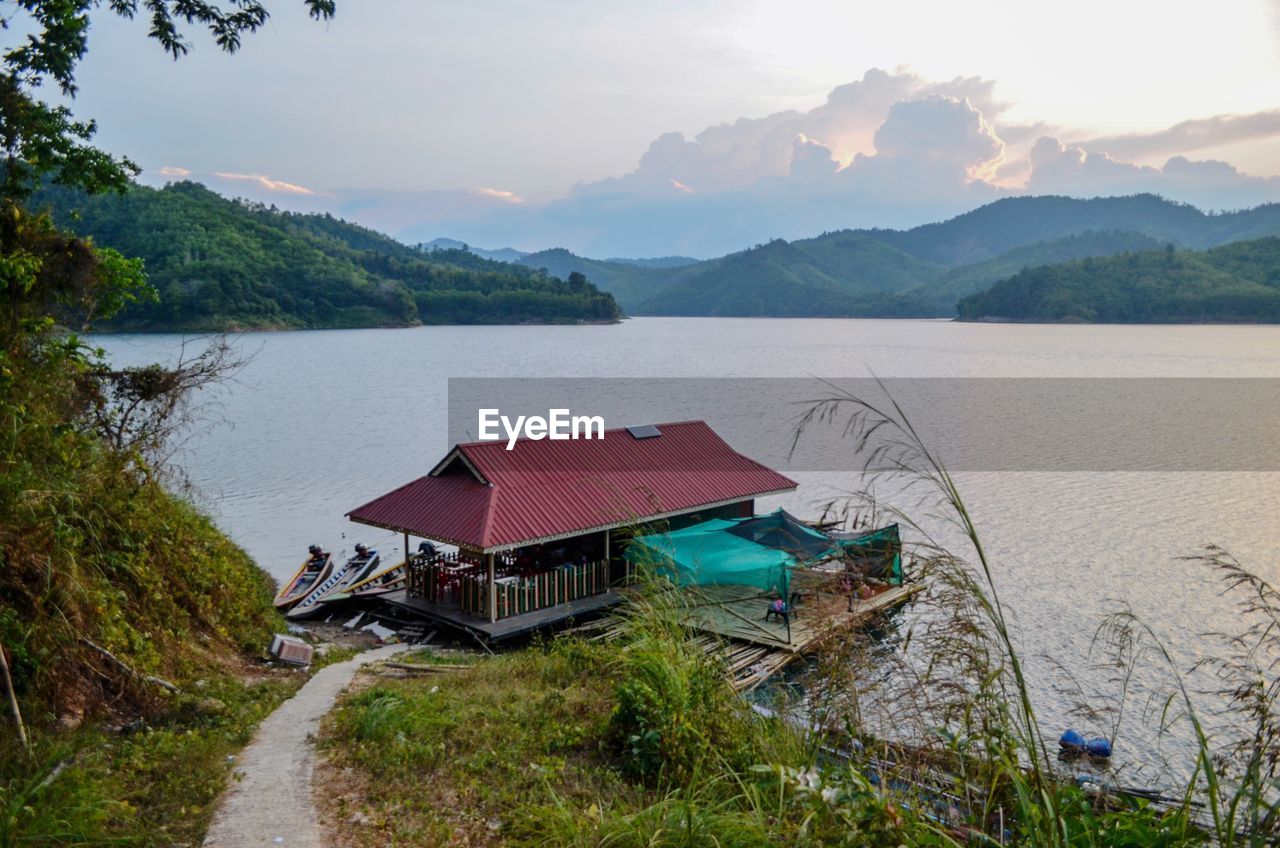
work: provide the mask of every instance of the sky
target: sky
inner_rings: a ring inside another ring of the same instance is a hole
[[[300,0],[267,0],[273,17],[235,56],[225,56],[193,30],[191,54],[176,63],[145,38],[146,24],[96,12],[74,110],[99,122],[99,143],[140,163],[149,184],[189,177],[220,191],[306,211],[330,211],[412,242],[448,236],[486,247],[564,247],[593,256],[716,255],[776,237],[795,238],[844,227],[906,227],[941,219],[1008,195],[1056,193],[1083,197],[1149,191],[1208,209],[1232,209],[1280,200],[1280,0],[1008,2],[819,2],[815,0],[526,1],[340,0],[333,22],[312,22]]]

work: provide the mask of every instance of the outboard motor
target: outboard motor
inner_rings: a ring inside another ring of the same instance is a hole
[[[438,553],[436,546],[431,541],[421,541],[418,546],[418,553],[426,557],[435,557]]]

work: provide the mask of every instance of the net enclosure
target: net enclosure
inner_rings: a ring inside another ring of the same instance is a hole
[[[672,531],[633,537],[624,554],[633,565],[650,567],[682,586],[732,585],[746,586],[788,597],[796,570],[820,568],[832,576],[854,572],[896,585],[902,582],[900,537],[896,523],[873,531],[827,534],[808,526],[780,508],[772,513],[741,519],[713,519]]]

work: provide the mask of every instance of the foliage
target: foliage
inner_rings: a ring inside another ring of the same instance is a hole
[[[6,298],[0,302],[0,433],[0,623],[0,642],[10,655],[14,684],[32,722],[42,728],[59,719],[77,724],[85,715],[162,709],[162,695],[146,682],[146,674],[181,677],[251,646],[259,650],[279,621],[272,608],[270,578],[191,506],[168,493],[154,480],[146,456],[163,442],[173,403],[153,416],[145,434],[125,423],[120,441],[103,438],[104,389],[118,377],[130,382],[143,373],[114,372],[58,324],[88,325],[146,293],[137,264],[60,233],[45,216],[33,216],[12,204],[4,206]],[[132,672],[110,663],[97,648],[104,648]],[[147,372],[161,384],[164,374]]]
[[[581,273],[601,290],[610,293],[629,314],[641,314],[640,307],[651,296],[670,287],[681,280],[686,269],[696,264],[698,268],[706,267],[707,263],[690,262],[679,265],[653,267],[612,260],[599,260],[578,256],[562,248],[554,248],[526,255],[518,260],[519,264],[546,272],[552,276],[567,279],[568,275],[575,272]]]
[[[797,317],[903,317],[931,315],[933,310],[916,296],[903,294],[903,290],[936,276],[941,270],[921,262],[873,236],[848,231],[790,243],[779,239],[711,262],[675,269],[677,281],[642,301],[636,309],[640,314]]]
[[[602,746],[609,720],[612,673],[605,647],[564,639],[552,645],[488,658],[467,669],[422,679],[380,682],[346,698],[327,721],[325,743],[337,767],[354,766],[365,776],[366,809],[375,825],[360,829],[371,844],[447,844],[450,840],[478,842],[491,832],[490,821],[509,824],[513,813],[534,798],[543,797],[548,784],[583,806],[603,797],[625,798],[633,793],[608,765],[608,751]],[[337,821],[345,821],[353,810],[340,806],[330,811]]]
[[[110,668],[81,642],[85,638],[108,649],[141,671],[182,676],[218,655],[248,647],[260,650],[278,622],[271,607],[271,580],[239,549],[188,504],[172,496],[146,474],[146,464],[105,444],[84,415],[75,358],[50,358],[19,364],[10,358],[0,418],[5,436],[0,448],[0,608],[23,611],[19,619],[0,618],[0,639],[14,654],[15,684],[28,702],[55,716],[100,710],[108,704],[145,703],[154,697]]]
[[[290,213],[252,203],[227,200],[195,183],[179,182],[158,190],[135,185],[122,196],[91,197],[50,187],[35,195],[33,202],[52,207],[59,224],[145,262],[149,280],[159,293],[159,301],[135,304],[107,326],[113,329],[174,330],[221,330],[272,327],[303,328],[389,326],[460,323],[562,323],[615,321],[620,316],[614,300],[583,281],[565,282],[522,267],[486,260],[462,250],[419,251],[375,232],[328,216]]]
[[[294,673],[282,673],[249,686],[225,675],[201,678],[199,688],[148,723],[135,723],[115,731],[87,727],[72,734],[40,732],[30,756],[0,738],[0,845],[108,845],[165,846],[198,844],[209,822],[216,801],[234,767],[235,753],[250,740],[258,723],[297,688],[304,676]]]
[[[141,262],[60,230],[49,216],[30,214],[22,203],[42,179],[91,192],[124,188],[136,167],[88,145],[94,126],[38,99],[42,84],[73,97],[75,68],[86,49],[90,12],[102,5],[96,0],[20,0],[0,23],[6,30],[16,16],[28,35],[4,54],[0,77],[0,290],[0,648],[8,660],[18,704],[30,728],[25,741],[7,721],[0,733],[0,845],[165,845],[198,843],[231,768],[232,752],[247,742],[257,722],[301,681],[291,672],[249,687],[238,680],[242,650],[261,651],[269,634],[282,624],[271,604],[271,580],[200,513],[156,484],[150,459],[172,433],[187,392],[212,375],[206,362],[190,373],[148,369],[114,371],[68,330],[83,330],[155,295],[143,276]],[[153,37],[176,58],[187,50],[176,22],[206,26],[220,48],[229,52],[267,19],[257,0],[235,0],[228,12],[202,0],[109,0],[109,11],[127,17],[145,9]],[[314,18],[331,17],[332,0],[305,0]]]
[[[953,218],[903,231],[871,230],[878,237],[919,259],[954,267],[984,261],[1024,246],[1088,232],[1122,231],[1146,236],[1161,242],[1202,248],[1280,233],[1280,203],[1236,212],[1209,215],[1187,204],[1175,203],[1149,193],[1131,196],[1082,199],[1059,196],[1018,197],[999,200]]]
[[[5,53],[0,68],[0,145],[4,151],[0,196],[7,200],[24,198],[47,176],[62,185],[82,188],[88,191],[123,190],[139,169],[129,159],[115,157],[88,144],[97,130],[93,121],[77,121],[65,105],[51,105],[39,98],[42,87],[55,88],[67,99],[76,95],[75,69],[87,51],[91,13],[103,5],[100,0],[20,0],[15,4],[29,33]],[[205,0],[110,0],[105,4],[112,13],[131,19],[142,9],[150,25],[148,35],[176,59],[190,50],[178,27],[180,22],[205,28],[219,49],[229,53],[239,49],[243,35],[257,31],[268,19],[267,9],[257,0],[236,0],[228,12]],[[311,16],[320,21],[334,17],[334,0],[303,0]],[[0,19],[0,26],[7,30],[12,24],[12,16]]]
[[[952,314],[958,301],[964,297],[980,292],[1026,268],[1059,263],[1088,257],[1109,256],[1127,252],[1157,249],[1162,246],[1158,241],[1141,233],[1117,231],[1090,231],[1013,248],[991,259],[954,268],[914,292],[934,303],[945,314]]]
[[[1164,250],[1129,253],[1102,259],[1088,259],[1024,270],[983,293],[965,298],[959,305],[960,317],[970,320],[989,318],[1036,321],[1139,323],[1220,322],[1280,322],[1280,237],[1235,243],[1201,252],[1175,250],[1171,244]]]
[[[634,601],[628,612],[628,623],[616,663],[618,680],[608,734],[625,774],[658,786],[690,787],[702,774],[744,770],[753,764],[752,742],[754,717],[729,686],[724,667],[690,640],[681,623],[680,611],[684,608],[679,589],[657,578],[647,595]]]

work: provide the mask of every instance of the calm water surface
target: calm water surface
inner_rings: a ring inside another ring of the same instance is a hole
[[[459,327],[248,334],[238,341],[254,358],[237,383],[217,395],[228,424],[193,437],[183,460],[204,504],[224,529],[277,578],[292,570],[313,540],[342,551],[357,540],[375,544],[392,557],[402,554],[397,536],[346,522],[344,512],[429,470],[446,449],[446,382],[449,377],[803,377],[813,375],[921,377],[1280,377],[1280,328],[1207,326],[1054,326],[965,324],[931,321],[643,318],[610,327]],[[1110,692],[1107,671],[1089,666],[1088,651],[1100,613],[1118,601],[1127,602],[1170,642],[1181,661],[1190,662],[1205,648],[1199,633],[1234,622],[1232,606],[1202,569],[1179,559],[1211,542],[1226,546],[1248,566],[1272,580],[1280,580],[1280,473],[963,473],[958,480],[994,559],[999,587],[1012,608],[1049,733],[1069,722],[1058,662],[1077,674],[1087,692]],[[119,365],[169,360],[183,339],[168,335],[98,337]],[[843,481],[830,475],[794,474],[802,483],[798,493],[767,503],[810,516]],[[1126,725],[1119,741],[1117,762],[1155,762],[1161,744],[1150,729]],[[1176,766],[1184,747],[1175,739],[1162,744]]]

